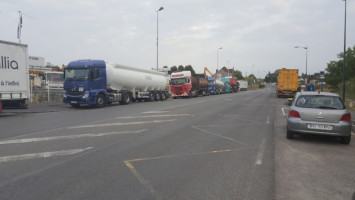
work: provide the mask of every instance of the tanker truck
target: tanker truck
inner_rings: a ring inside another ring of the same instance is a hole
[[[238,92],[239,88],[239,84],[236,78],[230,77],[225,77],[221,78],[221,81],[225,83],[226,83],[226,91],[227,93]]]
[[[225,87],[226,87],[224,83],[223,82],[219,80],[214,78],[215,77],[209,77],[207,78],[208,80],[208,87],[209,93],[214,95],[215,94],[220,94],[225,93]]]
[[[168,97],[169,80],[163,73],[151,70],[136,68],[118,64],[114,64],[108,63],[102,60],[77,60],[69,63],[65,69],[65,73],[63,103],[69,104],[74,107],[78,107],[81,105],[86,105],[100,107],[116,102],[123,104],[128,104],[133,101],[155,101],[164,100]]]
[[[207,78],[202,74],[200,75],[196,75],[192,76],[190,71],[181,71],[179,72],[175,72],[171,74],[171,89],[173,98],[180,97],[189,97],[202,95],[205,96],[205,95],[209,95]]]

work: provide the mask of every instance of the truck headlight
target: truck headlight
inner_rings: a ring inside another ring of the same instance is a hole
[[[88,98],[90,94],[90,92],[86,90],[83,96],[81,97],[84,98]]]
[[[63,94],[63,98],[66,98],[67,97],[65,93]]]

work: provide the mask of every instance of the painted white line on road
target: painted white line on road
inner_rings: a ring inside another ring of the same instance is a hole
[[[144,121],[133,122],[121,123],[114,123],[102,124],[86,125],[71,127],[69,127],[69,129],[84,128],[102,127],[111,126],[121,126],[132,125],[149,124],[156,123],[171,122],[176,120],[178,119],[170,119],[168,120],[162,120]]]
[[[188,116],[191,114],[172,114],[170,115],[156,115],[140,116],[135,116],[119,117],[115,118],[118,119],[128,119],[143,118],[151,118],[166,117],[173,117],[184,116]]]
[[[56,140],[73,139],[83,138],[94,137],[100,137],[104,136],[117,135],[135,133],[139,133],[149,130],[147,129],[141,129],[143,130],[133,131],[127,131],[117,132],[97,133],[84,134],[74,135],[58,136],[48,137],[36,138],[16,139],[10,140],[0,141],[0,145],[3,144],[12,144],[29,143],[33,142],[50,141]]]
[[[260,145],[259,148],[258,154],[257,154],[255,162],[256,165],[261,165],[262,163],[263,156],[264,154],[266,139],[263,139],[263,140]]]
[[[269,124],[270,124],[270,117],[268,116],[266,120],[266,123]]]
[[[179,105],[175,106],[170,106],[165,108],[168,109],[173,109],[183,107],[189,106],[194,104],[203,103],[205,102],[203,101],[199,101],[198,99],[198,101],[188,104]]]
[[[284,116],[288,115],[286,114],[285,111],[283,107],[281,109]]]
[[[170,111],[146,111],[148,112],[141,112],[143,113],[148,114],[161,113],[165,113]]]
[[[71,155],[75,154],[88,150],[92,149],[94,147],[86,147],[88,148],[78,149],[65,150],[50,152],[45,152],[28,154],[18,155],[8,156],[0,157],[0,163],[8,162],[13,161],[26,160],[38,158],[46,158],[50,157],[59,156]]]

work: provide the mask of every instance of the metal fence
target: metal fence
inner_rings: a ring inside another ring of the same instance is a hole
[[[63,93],[64,93],[63,89],[55,89],[37,88],[32,88],[32,102],[58,102],[62,101]]]

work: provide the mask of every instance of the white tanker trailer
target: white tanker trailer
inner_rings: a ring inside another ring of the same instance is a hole
[[[154,101],[165,100],[169,94],[168,92],[169,86],[169,81],[164,73],[116,64],[105,63],[103,60],[80,60],[70,62],[65,69],[64,91],[63,102],[70,104],[75,107],[82,105],[93,105],[99,107],[116,102],[123,104],[127,104],[133,101],[140,101],[144,100],[149,101]]]

